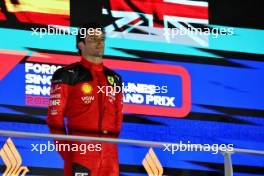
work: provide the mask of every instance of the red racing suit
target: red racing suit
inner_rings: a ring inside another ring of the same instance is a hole
[[[50,95],[50,103],[48,109],[48,114],[47,123],[52,134],[63,134],[87,136],[106,137],[118,137],[121,127],[123,117],[122,112],[123,97],[122,90],[117,92],[110,91],[106,92],[106,90],[114,87],[114,86],[122,88],[122,83],[121,76],[112,70],[106,67],[102,64],[94,64],[82,58],[81,61],[59,69],[53,74]],[[73,143],[79,146],[85,144],[90,147],[85,153],[80,151],[59,151],[64,161],[64,176],[79,175],[74,172],[84,172],[91,176],[118,176],[119,174],[118,152],[116,144],[94,142],[64,141],[56,140],[56,144],[66,144],[72,145]],[[66,115],[67,120],[63,119]]]

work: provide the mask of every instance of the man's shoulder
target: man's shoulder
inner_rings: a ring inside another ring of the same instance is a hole
[[[119,74],[115,71],[107,67],[104,67],[104,71],[106,76],[109,76],[114,78],[115,82],[119,83],[117,84],[122,84],[122,78],[120,74]]]
[[[79,70],[81,65],[80,62],[77,62],[69,65],[67,65],[65,66],[58,69],[58,71],[57,69],[53,75],[52,79],[52,83],[56,84],[57,83],[62,83],[71,84],[73,76],[78,73],[78,69]]]

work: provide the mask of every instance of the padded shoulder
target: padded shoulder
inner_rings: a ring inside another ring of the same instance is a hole
[[[114,78],[114,83],[116,83],[116,85],[121,86],[122,86],[122,82],[123,83],[121,75],[120,75],[114,71],[106,67],[104,67],[104,72],[107,78],[107,76],[110,76]]]
[[[50,81],[54,84],[58,84],[60,83],[65,84],[74,85],[80,82],[91,81],[92,79],[91,73],[87,70],[78,62],[66,66],[59,69],[55,72],[52,78],[52,81]]]

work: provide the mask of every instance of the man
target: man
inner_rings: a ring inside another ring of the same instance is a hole
[[[108,95],[105,91],[105,86],[117,86],[122,87],[122,81],[120,75],[103,65],[102,58],[104,51],[104,31],[102,27],[95,23],[89,23],[81,28],[77,37],[77,45],[81,57],[81,61],[59,69],[53,75],[51,88],[50,103],[48,110],[48,116],[47,123],[52,134],[63,134],[89,136],[102,137],[118,137],[121,128],[122,118],[122,92],[112,92]],[[71,146],[76,145],[80,148],[84,143],[87,147],[87,152],[73,151],[59,151],[64,161],[64,176],[71,176],[85,175],[94,176],[119,176],[117,148],[116,144],[93,142],[65,141],[56,140],[56,144],[66,144]],[[67,116],[67,126],[64,122],[64,116]]]

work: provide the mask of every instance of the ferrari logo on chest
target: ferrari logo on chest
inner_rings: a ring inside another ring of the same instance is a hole
[[[112,86],[114,83],[114,77],[112,76],[107,76],[108,83],[109,82]]]

